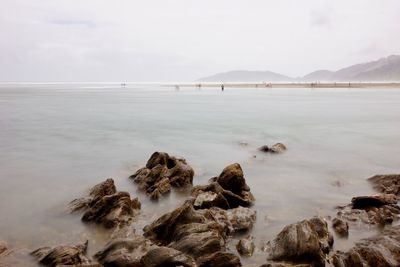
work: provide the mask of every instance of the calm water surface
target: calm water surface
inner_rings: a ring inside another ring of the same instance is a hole
[[[227,164],[237,162],[241,164],[250,187],[256,198],[257,222],[252,232],[255,237],[257,246],[272,238],[287,224],[316,215],[331,216],[335,214],[334,206],[349,203],[352,196],[373,193],[365,179],[375,174],[400,173],[400,90],[344,89],[227,89],[223,92],[215,89],[183,89],[179,91],[155,86],[121,88],[110,85],[23,85],[13,86],[2,84],[0,91],[0,239],[18,247],[33,249],[39,246],[81,242],[89,238],[90,253],[96,252],[106,241],[109,233],[98,227],[82,224],[79,215],[66,214],[66,207],[69,201],[80,196],[90,187],[108,177],[114,177],[119,190],[127,191],[142,200],[142,213],[136,225],[137,233],[148,223],[167,211],[173,210],[188,196],[184,193],[174,192],[158,202],[150,202],[127,177],[144,164],[154,151],[163,151],[186,158],[195,171],[194,184],[205,184],[209,178],[218,175]],[[283,141],[289,149],[282,155],[269,155],[256,151],[259,146]],[[364,231],[353,229],[349,240],[335,239],[335,249],[346,249],[359,237],[371,235],[374,230]],[[243,259],[243,263],[264,262],[266,256],[259,250],[253,258]]]

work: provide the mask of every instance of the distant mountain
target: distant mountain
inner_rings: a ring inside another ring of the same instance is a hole
[[[280,74],[268,71],[232,71],[218,74],[200,79],[198,81],[211,82],[249,82],[260,81],[267,82],[289,82],[296,81],[300,82],[329,81],[359,81],[363,82],[374,81],[400,81],[400,56],[396,55],[392,55],[385,58],[365,63],[353,65],[336,71],[322,70],[318,70],[305,75],[304,77],[294,78]]]
[[[263,81],[270,82],[275,81],[273,82],[286,81],[291,81],[294,79],[287,76],[280,74],[268,71],[251,71],[237,70],[235,71],[231,71],[217,74],[199,79],[199,81],[206,82],[248,82]]]

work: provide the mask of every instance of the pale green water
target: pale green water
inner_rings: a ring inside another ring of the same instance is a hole
[[[348,203],[353,195],[373,193],[365,179],[377,173],[400,173],[400,90],[322,89],[227,89],[223,92],[215,89],[191,89],[178,91],[162,87],[125,88],[109,85],[98,88],[88,85],[18,86],[0,85],[0,239],[13,245],[31,249],[46,245],[80,242],[86,238],[90,239],[91,253],[101,247],[109,234],[96,227],[82,225],[79,215],[65,215],[65,207],[69,201],[81,195],[85,190],[108,177],[115,179],[119,189],[139,196],[142,202],[142,214],[136,228],[139,232],[145,224],[177,206],[187,195],[174,193],[157,203],[152,203],[126,178],[144,164],[153,151],[163,151],[184,157],[195,170],[195,184],[204,184],[211,177],[219,174],[226,165],[237,161],[242,165],[249,185],[256,198],[258,221],[252,234],[257,237],[257,244],[272,238],[287,224],[316,215],[334,215],[334,206]],[[267,155],[257,151],[258,146],[283,141],[289,150],[282,155]],[[336,248],[346,248],[361,234],[354,230],[350,241],[336,240]],[[242,261],[262,263],[266,256],[259,251],[254,258]],[[331,185],[339,179],[345,186],[339,187]],[[238,142],[247,142],[249,146],[241,146]]]

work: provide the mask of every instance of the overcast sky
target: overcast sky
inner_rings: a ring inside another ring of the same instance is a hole
[[[190,81],[219,72],[242,69],[251,70],[268,70],[294,76],[300,76],[317,69],[336,69],[352,64],[376,59],[393,54],[400,54],[400,0],[394,0],[251,0],[62,0],[1,0],[0,17],[0,81]]]

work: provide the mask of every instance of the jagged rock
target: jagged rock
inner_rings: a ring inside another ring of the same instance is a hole
[[[237,232],[241,232],[250,230],[253,226],[256,220],[256,211],[252,210],[248,208],[240,207],[228,210],[224,210],[219,208],[214,207],[206,211],[211,214],[211,218],[217,222],[225,229],[228,234],[232,234]]]
[[[152,154],[145,167],[140,169],[130,177],[136,183],[140,189],[145,191],[153,199],[158,199],[160,196],[169,192],[171,187],[180,187],[191,186],[193,182],[194,171],[186,162],[185,160],[170,156],[166,153],[162,152],[156,152]]]
[[[81,210],[85,210],[81,220],[88,222],[94,222],[102,225],[107,228],[113,228],[117,226],[121,228],[130,224],[135,216],[137,215],[141,205],[138,199],[139,198],[131,199],[129,193],[125,192],[117,192],[113,180],[111,178],[93,187],[90,191],[88,197],[78,199],[71,202],[70,205],[72,211]]]
[[[315,266],[324,266],[326,255],[329,251],[333,243],[333,236],[329,233],[326,221],[323,218],[315,217],[309,220],[305,220],[286,226],[277,236],[273,241],[267,244],[268,259],[275,261],[287,261],[295,263],[304,263],[311,264]]]
[[[391,194],[381,194],[379,195],[356,197],[352,199],[352,204],[343,207],[339,207],[339,210],[337,214],[337,217],[346,221],[353,224],[357,224],[361,223],[373,225],[381,225],[390,224],[397,219],[400,213],[400,208],[397,204],[397,199],[395,195]]]
[[[140,262],[142,267],[158,267],[167,266],[176,267],[180,266],[185,267],[197,267],[196,263],[193,258],[177,250],[171,248],[163,247],[159,247],[151,250],[142,257]]]
[[[265,152],[276,153],[280,153],[284,152],[287,148],[286,147],[283,143],[277,143],[269,147],[268,145],[264,145],[259,148],[259,151]]]
[[[86,253],[88,242],[87,240],[84,244],[80,244],[75,246],[57,246],[53,248],[47,247],[40,248],[30,253],[38,260],[38,262],[46,266],[50,266],[51,267],[68,265],[79,266],[101,266],[94,263],[86,256]]]
[[[373,185],[374,189],[381,193],[392,194],[399,195],[400,193],[400,174],[390,174],[386,175],[376,175],[368,179]]]
[[[349,234],[349,227],[347,222],[339,218],[334,218],[332,221],[332,226],[335,232],[341,237],[347,237]]]
[[[355,244],[355,246],[346,252],[337,251],[333,256],[333,265],[337,267],[367,266],[400,266],[400,226],[396,226],[384,230],[376,236],[371,238],[366,238]]]
[[[6,244],[0,241],[0,257],[4,256],[10,253],[10,252]]]
[[[140,261],[143,256],[151,249],[157,247],[152,242],[145,238],[137,235],[130,238],[113,239],[100,251],[96,253],[94,257],[102,264],[107,267],[108,266],[129,266],[136,267],[142,266]]]
[[[355,209],[365,209],[375,207],[379,208],[380,207],[384,205],[393,204],[397,204],[397,199],[396,195],[392,194],[377,194],[379,195],[367,196],[363,196],[353,197],[351,201],[352,203],[352,208]]]
[[[253,255],[255,247],[255,245],[253,241],[254,238],[250,236],[249,237],[240,239],[236,246],[236,248],[238,252],[240,255],[249,257]]]
[[[211,267],[209,266],[218,267],[238,267],[242,266],[239,257],[231,253],[218,251],[212,254],[209,254],[202,257],[197,261],[198,267]]]
[[[192,195],[195,199],[195,208],[208,208],[212,206],[219,207],[224,209],[235,208],[239,206],[247,207],[252,205],[254,202],[254,198],[245,180],[242,169],[239,164],[235,163],[226,167],[218,177],[211,179],[211,183],[207,185],[194,187],[192,191]]]

